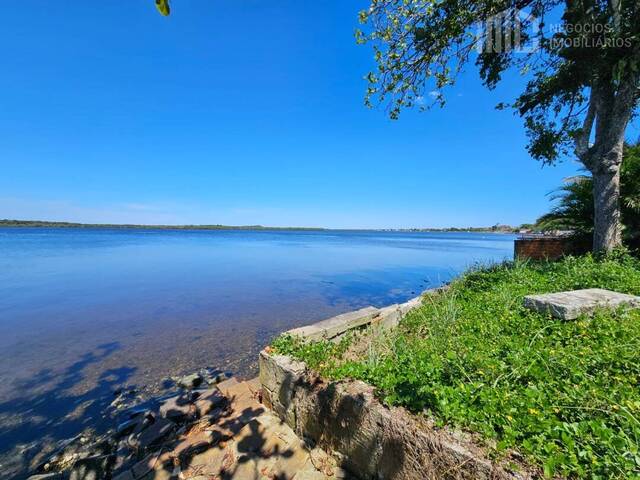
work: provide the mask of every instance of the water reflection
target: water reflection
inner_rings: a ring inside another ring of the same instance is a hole
[[[208,365],[249,375],[255,372],[254,357],[269,338],[284,330],[369,304],[380,306],[406,300],[426,288],[437,287],[476,262],[498,261],[512,256],[513,236],[505,235],[452,233],[207,231],[61,229],[0,229],[0,445],[24,443],[38,436],[62,437],[73,432],[96,413],[109,390],[125,384],[161,384],[163,378]],[[83,414],[68,422],[78,405],[84,405]]]

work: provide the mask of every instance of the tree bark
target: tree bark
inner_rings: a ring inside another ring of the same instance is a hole
[[[591,89],[588,109],[582,128],[575,137],[577,155],[588,170],[593,174],[594,219],[593,252],[607,252],[622,245],[622,231],[620,201],[620,172],[623,156],[625,130],[638,100],[639,79],[637,74],[621,84],[616,90],[611,81],[603,83],[594,83]],[[590,145],[591,131],[595,122],[595,137],[593,145]]]
[[[593,173],[593,190],[595,219],[594,224],[593,247],[594,252],[608,252],[622,244],[622,230],[620,218],[621,214],[620,207],[620,164],[611,166],[605,170],[598,170]]]

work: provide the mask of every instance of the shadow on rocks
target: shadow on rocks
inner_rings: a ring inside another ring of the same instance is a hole
[[[104,426],[102,420],[102,413],[114,399],[113,392],[125,385],[137,369],[125,366],[102,372],[94,387],[79,393],[73,393],[74,388],[80,386],[85,379],[85,369],[91,365],[99,363],[122,347],[118,342],[98,345],[95,351],[87,352],[75,362],[60,373],[47,369],[41,371],[28,380],[15,383],[14,390],[18,393],[13,398],[0,404],[0,458],[10,460],[4,461],[2,478],[24,478],[27,471],[37,459],[38,453],[89,428],[97,430]],[[44,384],[51,384],[43,390]]]

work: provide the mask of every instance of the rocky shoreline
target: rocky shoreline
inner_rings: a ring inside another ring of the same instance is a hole
[[[108,394],[113,397],[101,403],[104,407],[98,416],[87,420],[88,428],[70,438],[27,445],[22,453],[28,461],[17,462],[23,467],[21,472],[0,468],[10,478],[27,478],[31,480],[134,480],[256,478],[282,478],[304,480],[308,473],[314,479],[346,477],[333,458],[319,448],[303,444],[293,430],[272,411],[262,405],[262,386],[259,379],[239,381],[229,372],[207,367],[187,375],[163,378],[160,382],[137,387],[122,387]],[[421,295],[401,304],[396,304],[379,309],[370,306],[289,331],[293,335],[328,338],[339,337],[347,331],[367,325],[382,329],[393,328],[406,313],[421,303]],[[238,476],[248,461],[261,468],[248,477]],[[278,438],[288,438],[288,442],[281,447],[263,450],[263,446],[272,444]],[[289,473],[283,477],[275,474],[285,470]],[[265,402],[269,407],[273,401],[265,397]]]
[[[259,379],[240,381],[226,372],[204,367],[195,373],[175,379],[175,385],[162,395],[144,399],[134,390],[126,389],[115,392],[115,397],[104,413],[111,421],[111,427],[101,434],[89,431],[57,443],[34,459],[28,480],[207,480],[240,479],[338,480],[348,478],[347,473],[323,450],[302,440],[276,416],[262,405],[262,391]]]
[[[122,480],[139,477],[128,474],[134,468],[139,474],[143,468],[137,465],[155,452],[165,451],[171,445],[197,426],[204,428],[211,425],[224,416],[229,414],[230,403],[218,387],[226,382],[237,382],[230,373],[210,368],[203,368],[196,372],[179,378],[165,379],[168,388],[161,395],[144,397],[138,390],[128,388],[115,390],[113,400],[103,413],[103,417],[112,425],[103,433],[98,433],[90,429],[69,439],[62,440],[53,445],[40,445],[41,450],[32,459],[30,480],[49,479],[67,479],[72,480],[115,478]],[[197,441],[182,446],[181,455],[193,453],[199,447],[205,447],[201,435]]]

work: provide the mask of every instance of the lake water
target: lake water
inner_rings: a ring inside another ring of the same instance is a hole
[[[39,437],[62,438],[91,423],[113,390],[122,385],[158,385],[164,377],[211,366],[246,376],[254,375],[257,352],[278,332],[368,305],[381,306],[407,300],[427,288],[439,286],[469,266],[513,257],[513,236],[500,234],[322,231],[192,231],[179,230],[0,228],[0,458],[18,444],[26,444]]]

